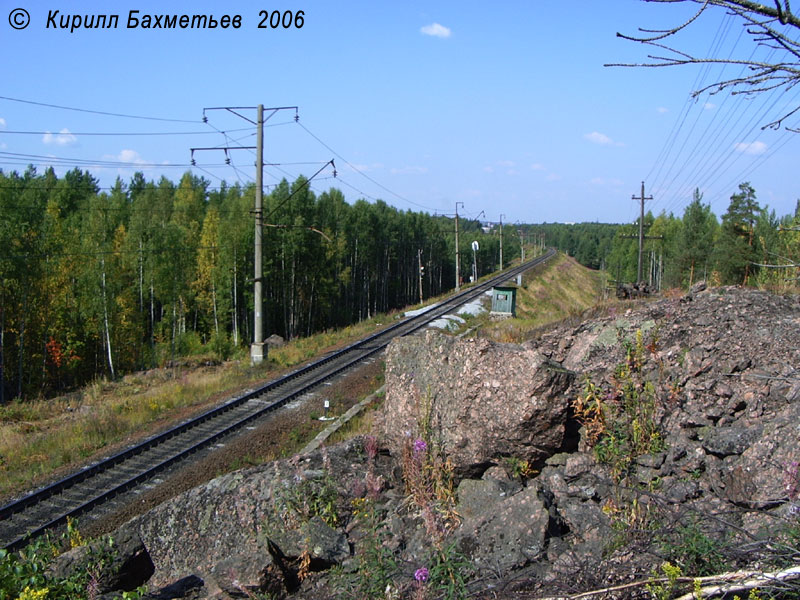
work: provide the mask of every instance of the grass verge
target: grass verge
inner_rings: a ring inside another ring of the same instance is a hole
[[[216,365],[211,353],[184,358],[175,366],[130,374],[114,382],[97,381],[70,395],[46,399],[15,401],[0,408],[0,505],[21,493],[64,475],[79,465],[113,453],[127,445],[208,409],[222,400],[270,379],[323,353],[335,350],[383,327],[397,318],[391,315],[381,315],[356,325],[293,341],[270,351],[268,361],[252,367],[244,349],[234,360]]]
[[[489,321],[481,327],[480,335],[501,342],[522,342],[532,338],[539,329],[568,318],[574,318],[603,302],[603,291],[605,287],[605,273],[589,270],[570,257],[560,254],[555,258],[527,272],[523,277],[522,284],[518,289],[516,304],[516,317],[498,321]]]

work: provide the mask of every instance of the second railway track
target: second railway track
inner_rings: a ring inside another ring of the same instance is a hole
[[[424,312],[404,319],[347,347],[270,382],[249,393],[231,399],[219,406],[130,448],[87,467],[63,479],[24,496],[0,508],[0,547],[13,551],[25,545],[29,538],[64,524],[67,520],[88,512],[122,493],[141,485],[172,466],[240,429],[383,350],[393,338],[412,334],[439,317],[468,302],[500,282],[505,281],[551,258],[556,251],[550,250],[543,255],[455,295]]]

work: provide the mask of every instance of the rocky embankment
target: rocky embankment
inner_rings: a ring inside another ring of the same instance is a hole
[[[119,557],[99,580],[109,598],[146,581],[152,598],[256,597],[289,598],[375,598],[544,597],[614,587],[614,597],[673,597],[692,590],[691,577],[740,572],[732,585],[748,586],[754,569],[794,583],[786,569],[800,564],[800,305],[799,300],[748,289],[722,288],[620,308],[576,326],[561,326],[520,347],[430,333],[393,342],[387,353],[386,391],[378,432],[312,453],[229,474],[189,491],[128,523],[116,535]],[[57,568],[65,572],[92,556],[88,549],[66,554]],[[664,581],[639,582],[668,574]]]

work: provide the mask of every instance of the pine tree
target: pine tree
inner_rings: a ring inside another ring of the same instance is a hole
[[[683,217],[683,225],[677,258],[682,280],[689,287],[696,281],[707,276],[711,261],[711,257],[714,246],[714,235],[718,226],[716,216],[712,213],[710,205],[702,203],[702,195],[698,188],[694,192],[693,200],[685,209]]]
[[[756,200],[755,191],[749,183],[740,184],[738,193],[732,195],[728,209],[722,218],[722,224],[715,250],[717,267],[721,274],[723,283],[740,283],[747,286],[753,270],[752,263],[756,261],[758,254],[755,246],[754,231],[757,218],[760,208]]]

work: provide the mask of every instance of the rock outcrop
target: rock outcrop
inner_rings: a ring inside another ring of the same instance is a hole
[[[163,585],[189,575],[199,575],[209,586],[235,596],[246,591],[267,591],[283,595],[297,585],[296,576],[301,558],[308,561],[307,568],[322,569],[341,562],[351,554],[342,528],[336,526],[336,520],[349,511],[349,499],[363,491],[362,476],[367,467],[362,442],[357,440],[299,458],[278,461],[259,467],[222,476],[167,502],[132,522],[147,548],[156,570],[150,584]],[[332,517],[327,522],[320,515]]]
[[[800,303],[795,299],[747,289],[721,288],[619,309],[576,326],[561,326],[522,346],[494,344],[484,340],[456,340],[437,333],[393,342],[387,354],[387,389],[379,438],[361,438],[304,456],[226,475],[176,498],[127,525],[154,565],[153,589],[178,581],[192,584],[154,592],[153,597],[240,597],[269,592],[275,597],[322,598],[358,593],[363,565],[371,565],[385,597],[407,597],[449,568],[450,581],[472,576],[471,593],[495,598],[518,591],[563,595],[647,577],[667,559],[691,576],[722,569],[767,568],[784,532],[800,524]],[[433,445],[444,462],[424,462]],[[409,473],[424,483],[412,490]],[[336,564],[337,579],[328,575]],[[434,464],[445,473],[431,473]]]
[[[399,338],[388,347],[386,373],[387,395],[384,407],[382,438],[394,455],[398,455],[408,436],[418,436],[423,419],[461,476],[478,473],[508,457],[535,463],[540,462],[561,448],[564,443],[569,399],[565,393],[573,378],[561,365],[548,359],[534,348],[492,343],[486,340],[460,340],[430,331],[421,336]]]

